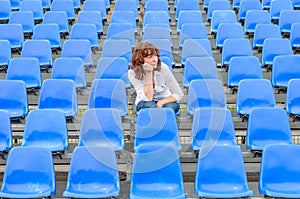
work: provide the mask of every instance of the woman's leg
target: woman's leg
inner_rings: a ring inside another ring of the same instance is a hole
[[[172,103],[167,103],[163,105],[163,107],[168,108],[172,108],[176,114],[178,112],[180,108],[180,104],[176,102],[170,102]]]
[[[156,108],[157,106],[156,107],[156,102],[154,101],[140,101],[136,106],[136,110],[137,112],[142,109],[145,108]]]

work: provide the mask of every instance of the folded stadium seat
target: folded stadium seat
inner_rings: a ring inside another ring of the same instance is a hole
[[[175,20],[177,21],[179,17],[180,12],[184,10],[196,10],[200,11],[200,5],[198,1],[199,0],[191,0],[187,1],[183,0],[178,0],[178,2],[175,12]]]
[[[206,22],[210,22],[212,17],[213,12],[216,10],[232,10],[231,7],[230,2],[228,1],[219,0],[217,1],[210,1],[208,5],[207,12]]]
[[[122,0],[118,0],[115,2],[114,11],[131,11],[135,14],[134,15],[136,21],[140,20],[138,18],[138,9],[136,4],[136,0],[128,0],[124,1]]]
[[[298,188],[300,184],[299,179],[299,168],[300,164],[298,156],[300,149],[299,145],[269,145],[265,147],[263,153],[260,168],[260,172],[258,188],[259,193],[269,197],[286,198],[298,198],[300,193]]]
[[[100,11],[101,15],[102,21],[106,21],[107,19],[107,13],[106,9],[105,2],[104,0],[87,0],[89,1],[84,1],[82,11]]]
[[[254,30],[254,33],[252,41],[252,49],[257,49],[258,52],[261,52],[265,38],[282,38],[280,28],[277,24],[257,24]]]
[[[280,27],[281,33],[289,35],[291,31],[291,27],[293,23],[300,23],[300,10],[282,10],[280,13],[279,19],[279,23],[278,21]]]
[[[8,154],[8,153],[11,149],[13,146],[12,128],[11,123],[9,112],[8,112],[4,110],[0,110],[0,117],[1,121],[0,130],[0,156],[4,159],[5,159],[4,154]]]
[[[205,147],[214,147],[218,145],[222,145],[226,146],[233,145],[237,145],[236,140],[235,131],[232,118],[231,113],[227,108],[213,107],[208,107],[204,108],[200,108],[196,109],[194,113],[193,118],[191,133],[191,149],[195,150],[200,151]]]
[[[218,79],[199,79],[195,80],[192,80],[189,87],[186,105],[187,107],[187,113],[192,116],[195,112],[197,108],[214,107],[226,108],[226,97],[224,91],[223,86],[220,80]]]
[[[225,40],[231,38],[244,38],[244,34],[243,27],[238,23],[222,23],[220,24],[219,25],[216,34],[215,45],[216,49],[220,49],[221,52]]]
[[[19,9],[19,11],[32,11],[33,13],[34,21],[37,23],[43,21],[43,16],[44,14],[42,5],[42,1],[40,0],[23,0],[25,1],[21,1]]]
[[[182,48],[181,59],[180,61],[182,66],[184,66],[187,58],[192,57],[213,57],[212,49],[211,44],[209,39],[186,39],[183,44]]]
[[[190,57],[188,58],[187,58],[183,72],[182,83],[183,87],[188,88],[191,81],[197,79],[218,79],[218,72],[216,67],[216,63],[213,57]]]
[[[50,9],[50,11],[62,11],[66,12],[68,21],[72,25],[75,20],[75,12],[72,0],[63,0],[65,1],[57,0],[53,0]]]
[[[6,167],[4,172],[3,183],[0,193],[0,197],[5,198],[49,198],[56,194],[56,185],[54,165],[52,156],[51,151],[46,148],[42,147],[25,147],[17,146],[13,147],[8,156]]]
[[[27,147],[27,146],[38,147],[42,147],[47,149],[51,151],[55,155],[59,155],[61,159],[64,151],[68,149],[68,131],[64,111],[57,109],[36,109],[29,112],[25,125],[24,129],[24,133],[22,142],[22,146]]]
[[[186,23],[182,24],[180,33],[179,34],[179,39],[178,44],[179,48],[182,48],[183,44],[186,39],[208,39],[208,36],[205,24],[203,23]]]
[[[262,152],[267,145],[276,144],[293,144],[292,135],[290,128],[289,120],[285,110],[281,108],[259,107],[257,108],[253,108],[249,115],[247,130],[246,135],[246,149],[251,150],[255,155]]]
[[[150,199],[159,198],[178,199],[182,199],[186,198],[183,183],[183,179],[180,162],[180,159],[178,151],[173,145],[147,145],[142,145],[138,147],[135,151],[133,161],[133,165],[131,179],[130,192],[129,199],[136,199],[145,198]]]
[[[137,150],[139,146],[146,145],[152,145],[173,146],[178,150],[182,149],[180,142],[180,138],[177,124],[176,120],[176,116],[173,109],[169,108],[149,108],[145,109],[141,109],[138,113],[137,117],[134,144],[134,150]]]
[[[81,91],[87,87],[85,69],[83,60],[80,58],[72,57],[74,58],[63,57],[59,57],[61,58],[56,58],[54,62],[51,74],[51,79],[69,79],[74,81],[75,83],[75,87],[80,91]]]
[[[127,60],[123,57],[100,57],[97,63],[96,73],[95,75],[95,79],[121,79],[124,83],[126,88],[131,88],[131,84],[128,78],[128,74],[127,76],[128,70],[128,65]]]
[[[43,23],[46,24],[50,23],[54,23],[58,25],[59,27],[60,34],[62,38],[67,38],[64,36],[69,35],[69,31],[68,18],[67,13],[64,11],[47,11],[44,15]]]
[[[131,23],[109,23],[106,36],[106,39],[126,39],[130,41],[132,49],[134,47],[135,47],[136,42],[135,41],[135,35],[134,30]]]
[[[158,11],[160,10],[154,11],[150,11],[146,10],[144,15],[143,26],[143,30],[147,24],[154,24],[159,23],[166,24],[169,28],[170,33],[171,31],[169,19],[169,14],[165,11]]]
[[[99,39],[101,34],[102,36],[104,31],[103,28],[103,24],[101,16],[101,13],[98,11],[80,11],[78,15],[77,23],[91,23],[96,25],[97,33],[98,33],[98,37]]]
[[[89,40],[83,39],[82,40],[76,39],[68,39],[64,42],[61,54],[61,57],[66,58],[72,58],[77,57],[75,58],[80,58],[84,61],[84,65],[86,69],[93,67],[93,59],[91,47]]]
[[[68,177],[66,190],[63,192],[63,196],[69,198],[101,198],[116,197],[120,195],[120,182],[118,168],[115,153],[112,148],[108,147],[79,146],[74,149],[71,160],[70,164],[70,168],[68,172]]]
[[[199,156],[196,169],[195,184],[195,194],[202,198],[250,198],[250,196],[255,195],[253,191],[249,189],[248,184],[245,166],[244,164],[242,152],[240,146],[209,146],[204,148],[199,152]]]
[[[42,83],[42,79],[39,61],[37,58],[22,58],[18,57],[20,58],[12,58],[10,61],[6,76],[7,81],[8,80],[20,80],[24,81],[27,90],[29,91],[33,91],[36,96],[37,94],[37,90],[41,88]]]
[[[134,13],[133,11],[118,11],[114,10],[112,13],[110,21],[112,23],[128,23],[132,24],[132,26],[135,31],[135,33],[137,33],[137,29],[136,22],[135,18]]]
[[[279,55],[291,55],[293,54],[293,50],[290,42],[289,39],[277,38],[268,38],[266,39],[265,39],[263,44],[261,58],[261,63],[262,67],[266,67],[267,69],[267,71],[271,69],[273,64],[274,58]],[[277,47],[280,46],[280,48]]]
[[[178,17],[176,28],[176,29],[179,34],[182,28],[183,24],[188,23],[203,23],[203,17],[201,11],[197,10],[185,10],[181,11]]]
[[[1,89],[0,96],[0,109],[2,109],[8,111],[11,119],[21,119],[26,117],[28,113],[28,103],[26,87],[25,82],[20,80],[0,80],[0,91]]]
[[[124,132],[123,130],[121,116],[118,110],[113,108],[90,108],[92,109],[87,109],[84,113],[81,125],[79,137],[79,141],[78,146],[84,146],[88,147],[99,146],[112,148],[116,151],[124,150]]]
[[[130,41],[125,39],[120,39],[116,40],[112,39],[105,39],[104,43],[103,41],[102,56],[105,57],[116,57],[120,56],[126,58],[127,60],[128,66],[130,66],[131,65],[132,49]]]
[[[236,99],[236,114],[243,118],[243,120],[248,117],[252,109],[258,107],[276,107],[276,104],[274,92],[271,84],[270,80],[264,79],[244,79],[239,82],[237,94]]]
[[[291,79],[300,79],[300,56],[298,55],[292,54],[294,55],[280,55],[275,57],[273,63],[271,80],[272,82],[272,86],[279,89],[278,92],[282,89],[286,89],[288,85],[288,81]]]
[[[35,40],[49,40],[52,51],[53,50],[58,54],[57,50],[61,50],[62,47],[60,35],[59,25],[54,23],[55,24],[50,24],[45,23],[41,24],[38,24],[34,27],[33,32],[32,39]]]
[[[269,13],[270,11],[271,20],[274,22],[278,22],[280,17],[281,11],[286,10],[293,10],[293,5],[291,1],[287,0],[277,0],[275,1],[271,1],[270,4],[270,8]]]
[[[261,68],[259,60],[256,56],[237,56],[231,58],[229,63],[227,77],[227,88],[230,88],[233,94],[238,90],[238,86],[240,81],[244,79],[263,79],[262,69]]]
[[[17,50],[20,55],[20,53],[24,40],[23,28],[21,24],[0,24],[0,40],[8,40],[10,43],[11,50]]]
[[[214,36],[217,31],[218,25],[221,23],[237,23],[237,18],[235,12],[232,10],[215,10],[212,14],[211,20],[210,23],[210,34]]]
[[[292,48],[296,51],[297,50],[299,49],[300,45],[300,23],[293,23],[291,27],[290,37],[289,39],[291,43]]]
[[[144,41],[150,39],[168,39],[171,46],[172,48],[173,46],[173,44],[171,35],[169,29],[164,27],[150,27],[148,26],[144,28],[143,29],[142,41]]]
[[[257,24],[271,24],[271,17],[268,11],[264,10],[248,10],[246,14],[244,24],[244,28],[245,34],[251,36],[254,34],[255,28]]]
[[[0,50],[1,48],[0,55],[0,69],[1,69],[5,71],[6,71],[10,60],[12,57],[11,49],[10,44],[11,43],[7,40],[0,40]]]
[[[163,11],[167,12],[169,21],[171,20],[170,16],[170,12],[169,11],[170,7],[168,1],[164,0],[152,0],[150,1],[146,1],[145,5],[144,3],[144,8],[146,12],[151,11]]]
[[[128,102],[126,94],[126,90],[125,85],[123,81],[119,79],[94,79],[92,83],[88,101],[88,108],[113,108],[117,109],[122,117],[128,115]]]
[[[228,66],[232,57],[241,56],[253,56],[253,53],[251,45],[250,40],[245,38],[229,38],[224,41],[222,50],[221,61],[221,67],[229,68],[228,67]]]
[[[262,9],[262,4],[260,0],[242,0],[240,3],[240,5],[238,11],[238,21],[242,23],[243,25],[245,20],[245,19],[247,11],[250,10],[262,10],[263,8]]]
[[[3,0],[1,1],[0,2],[0,21],[4,21],[4,22],[9,20],[10,15],[12,10],[10,0]]]
[[[38,109],[60,109],[64,112],[66,119],[73,119],[77,114],[78,110],[78,106],[76,89],[75,82],[71,80],[67,79],[48,79],[43,82],[41,89],[38,101]]]
[[[21,57],[24,58],[28,57],[31,58],[37,58],[39,61],[40,66],[41,70],[46,70],[48,73],[48,69],[52,67],[52,54],[51,45],[49,41],[50,40],[26,40],[23,44],[23,45],[21,53]]]
[[[33,33],[34,25],[35,24],[34,19],[33,12],[31,11],[13,11],[10,16],[9,19],[9,24],[21,24],[23,28],[23,32],[26,36],[31,37]]]
[[[97,29],[96,25],[91,23],[85,23],[87,24],[81,23],[76,23],[71,27],[70,38],[68,39],[80,39],[78,40],[86,39],[90,41],[90,45],[95,54],[95,51],[93,50],[99,50],[99,43]]]
[[[287,112],[290,116],[294,118],[294,122],[297,116],[298,118],[300,114],[300,96],[298,91],[300,83],[300,80],[298,79],[292,79],[290,80],[289,80],[287,89],[285,107]]]

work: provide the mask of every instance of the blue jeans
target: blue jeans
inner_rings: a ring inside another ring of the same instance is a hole
[[[151,101],[140,101],[136,106],[136,110],[137,112],[142,109],[145,108],[156,108],[157,106],[156,104],[157,102],[153,100]],[[176,114],[178,112],[180,108],[180,104],[176,102],[169,102],[171,103],[167,103],[162,106],[165,108],[172,108]]]

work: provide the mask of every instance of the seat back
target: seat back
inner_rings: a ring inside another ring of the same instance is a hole
[[[212,17],[212,13],[216,10],[231,10],[231,6],[229,1],[217,0],[219,1],[209,1],[207,10],[207,14],[206,21],[209,22],[210,22]]]
[[[69,34],[68,17],[66,12],[64,11],[53,11],[49,10],[51,11],[47,11],[44,15],[43,23],[47,24],[50,23],[54,23],[58,24],[60,32],[60,33],[65,34]]]
[[[98,36],[102,34],[103,34],[103,24],[101,16],[101,13],[98,11],[81,11],[80,13],[79,11],[77,23],[91,23],[96,25],[96,29],[97,29]]]
[[[217,32],[218,25],[221,23],[237,23],[237,18],[235,12],[232,10],[215,10],[212,14],[210,25],[210,33],[213,34],[216,32]]]
[[[225,40],[231,38],[244,38],[244,33],[243,28],[240,24],[236,23],[223,23],[219,24],[216,34],[216,38],[215,43],[216,48],[222,48]],[[251,1],[253,0],[249,0]]]
[[[103,20],[107,20],[107,14],[106,10],[105,1],[103,0],[88,0],[90,1],[86,1],[83,3],[83,7],[82,10],[85,11],[100,11],[101,15],[101,19]]]
[[[35,21],[42,21],[43,19],[44,12],[43,11],[42,1],[38,0],[24,0],[26,1],[21,1],[19,11],[32,11],[33,15]]]
[[[286,10],[293,10],[293,5],[291,1],[283,0],[279,0],[272,2],[271,0],[270,4],[270,8],[269,13],[270,11],[271,20],[276,21],[278,21],[280,17],[281,11]]]
[[[9,20],[10,14],[12,9],[11,6],[10,0],[2,0],[4,1],[0,1],[0,18],[1,22],[3,20]]]
[[[19,51],[22,47],[24,40],[23,26],[20,24],[0,24],[0,39],[3,40],[8,40],[10,43],[11,49],[19,49]]]
[[[290,33],[291,31],[291,27],[293,23],[300,23],[300,11],[298,10],[282,10],[280,13],[279,19],[278,24],[279,22],[280,29],[282,33]]]
[[[206,26],[203,24],[205,23],[184,23],[181,28],[178,44],[179,47],[182,47],[185,40],[188,39],[208,39],[208,35],[207,33]]]
[[[299,79],[292,79],[290,80],[289,80],[287,89],[286,98],[285,107],[288,114],[293,115],[299,115],[300,113],[299,109],[300,101],[300,96],[298,90],[300,83]]]
[[[70,22],[75,20],[75,12],[73,2],[72,0],[66,0],[62,1],[58,0],[53,0],[50,8],[50,11],[62,11],[66,12],[69,23]]]
[[[107,34],[106,38],[109,39],[126,39],[130,41],[131,45],[131,47],[134,47],[136,42],[135,41],[135,35],[134,30],[131,24],[132,23],[110,23],[108,26]]]
[[[245,17],[244,24],[244,29],[246,34],[250,33],[254,33],[256,25],[259,24],[271,24],[271,18],[269,12],[265,10],[248,10]]]
[[[158,11],[160,10],[153,11],[149,11],[147,9],[144,15],[143,26],[148,25],[146,24],[157,23],[161,23],[165,24],[170,25],[169,19],[169,15],[168,12],[164,11]]]
[[[300,23],[293,23],[291,26],[290,39],[289,37],[291,44],[292,48],[299,48],[300,46]]]
[[[175,19],[178,20],[179,15],[181,11],[186,10],[198,10],[199,12],[200,8],[200,5],[198,1],[196,0],[184,1],[186,0],[179,0],[175,11]]]
[[[13,11],[10,16],[9,19],[9,23],[12,24],[22,24],[24,34],[25,33],[33,34],[31,33],[33,33],[34,25],[35,25],[33,12],[31,11]]]
[[[183,24],[190,23],[203,23],[203,18],[202,13],[198,10],[182,10],[179,15],[178,17],[177,24],[176,28],[177,32],[180,32],[182,28]]]
[[[32,39],[37,40],[48,40],[52,49],[55,48],[60,48],[62,47],[60,35],[59,25],[55,23],[51,24],[45,23],[41,24],[37,24],[34,28],[33,32]]]
[[[11,123],[10,116],[9,112],[8,112],[4,110],[0,110],[0,117],[1,121],[0,130],[0,151],[4,152],[5,151],[9,151],[13,146],[12,128]]]
[[[169,29],[164,27],[150,27],[148,26],[143,29],[143,33],[142,40],[144,41],[150,39],[168,39],[170,43],[170,44],[172,48],[173,44]]]
[[[264,40],[268,38],[282,38],[280,28],[278,25],[274,24],[257,24],[255,28],[252,43],[252,48],[254,49],[263,47]]]
[[[114,10],[114,12],[112,14],[110,21],[112,23],[128,23],[132,24],[132,28],[137,32],[136,22],[135,18],[134,13],[133,11],[118,11]]]
[[[240,3],[240,5],[238,11],[238,21],[243,22],[244,22],[246,15],[247,11],[252,10],[260,10],[264,9],[262,7],[262,3],[258,0],[242,0]]]
[[[126,58],[129,66],[130,64],[131,66],[132,49],[131,44],[129,40],[117,39],[119,40],[110,39],[106,39],[103,44],[102,56],[105,57],[116,57],[120,56]]]
[[[72,26],[72,27],[70,35],[70,39],[86,39],[90,41],[90,44],[92,48],[99,48],[99,42],[98,38],[97,29],[95,24],[88,23],[88,24],[81,23],[77,23]]]
[[[115,2],[114,11],[132,11],[134,13],[135,19],[137,22],[138,20],[138,9],[136,5],[136,0],[128,0],[124,1],[117,1]]]
[[[0,66],[3,67],[7,68],[8,65],[10,60],[12,57],[11,49],[10,44],[11,43],[7,40],[0,40],[0,49],[1,47],[0,56]]]

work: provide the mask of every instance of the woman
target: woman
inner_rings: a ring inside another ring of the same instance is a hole
[[[161,63],[159,51],[157,47],[151,43],[147,42],[141,42],[134,48],[132,58],[132,65],[128,73],[128,77],[131,83],[135,89],[137,95],[135,103],[136,105],[136,110],[138,111],[143,108],[166,107],[172,108],[176,114],[178,112],[180,107],[179,102],[183,97],[184,95],[178,83],[167,65],[162,62]]]

